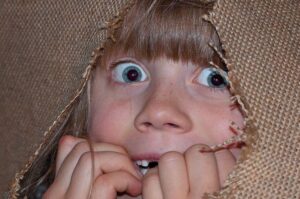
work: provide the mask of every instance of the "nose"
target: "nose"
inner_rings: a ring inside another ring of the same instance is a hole
[[[135,126],[139,131],[144,133],[154,131],[160,132],[179,133],[184,133],[189,132],[192,126],[192,123],[189,117],[185,112],[186,111],[181,111],[180,106],[176,103],[174,99],[169,99],[172,97],[150,97],[149,101],[146,101],[142,108],[140,112],[135,119]]]

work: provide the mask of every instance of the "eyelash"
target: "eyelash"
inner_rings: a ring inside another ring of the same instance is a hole
[[[211,66],[208,66],[204,67],[199,67],[195,70],[195,74],[192,81],[193,82],[201,87],[202,87],[209,90],[209,91],[214,92],[216,93],[221,92],[221,93],[227,91],[229,87],[229,85],[226,87],[221,88],[215,87],[211,87],[203,85],[197,82],[197,78],[201,73],[204,69],[212,67],[218,69],[215,67]],[[224,71],[227,73],[225,70]]]
[[[143,69],[143,71],[146,71],[140,62],[138,62],[134,59],[130,58],[124,58],[117,60],[111,62],[111,64],[110,62],[106,68],[109,74],[109,78],[111,82],[120,86],[126,86],[135,84],[136,83],[132,83],[130,84],[121,82],[114,80],[113,75],[113,70],[120,65],[123,64],[130,62],[137,65]]]
[[[110,78],[111,80],[112,78],[112,71],[117,65],[130,61],[130,62],[134,62],[135,63],[133,60],[129,59],[124,59],[120,60],[112,61],[111,64],[110,62],[106,68],[110,75],[109,74]]]
[[[118,61],[114,61],[109,64],[107,68],[108,71],[110,71],[115,68],[118,64],[121,64],[129,61],[132,62],[134,61],[130,60],[120,60]]]
[[[135,59],[129,58],[123,58],[123,59],[112,61],[112,62],[108,64],[107,69],[107,70],[111,70],[117,66],[117,65],[128,62],[131,62],[140,66],[141,66],[141,63],[137,62]]]
[[[219,92],[225,92],[228,88],[229,87],[219,88],[215,87],[211,87],[203,85],[198,82],[194,82],[196,79],[205,68],[209,68],[210,67],[204,67],[204,68],[200,68],[196,69],[196,74],[193,78],[193,82],[196,84],[207,89],[212,92],[218,93]],[[117,60],[112,62],[108,65],[107,70],[109,71],[111,79],[112,77],[112,73],[111,73],[114,68],[118,65],[123,63],[130,62],[134,63],[138,65],[142,65],[139,63],[137,63],[134,59],[130,59],[126,58],[128,59]]]

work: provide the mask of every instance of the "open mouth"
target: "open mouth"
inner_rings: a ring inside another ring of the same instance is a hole
[[[158,162],[153,160],[149,161],[150,160],[139,160],[135,161],[136,165],[139,167],[140,172],[144,175],[148,172],[148,170],[157,166],[158,166]]]

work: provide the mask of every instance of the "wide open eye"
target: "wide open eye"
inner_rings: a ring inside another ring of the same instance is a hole
[[[223,88],[227,86],[228,86],[228,77],[226,72],[216,68],[210,67],[211,68],[207,68],[203,69],[197,78],[197,81],[201,84],[209,87],[216,88]]]
[[[118,82],[127,83],[141,82],[146,80],[147,78],[147,76],[143,69],[138,65],[134,63],[130,62],[122,62],[124,63],[120,63],[115,66],[112,71],[113,79]]]

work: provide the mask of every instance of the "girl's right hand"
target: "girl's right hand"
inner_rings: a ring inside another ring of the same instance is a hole
[[[117,197],[117,193],[124,192],[132,196],[140,195],[142,190],[141,175],[134,165],[127,153],[126,150],[119,146],[105,143],[93,143],[94,155],[94,176],[92,176],[92,153],[90,150],[89,144],[86,139],[78,138],[71,136],[63,136],[59,142],[58,153],[56,163],[56,175],[53,183],[46,192],[43,197],[45,199],[64,199],[66,198],[77,199],[89,198],[91,190],[91,194],[92,198],[114,199]],[[92,185],[91,182],[95,182]]]

